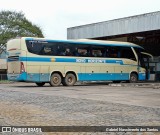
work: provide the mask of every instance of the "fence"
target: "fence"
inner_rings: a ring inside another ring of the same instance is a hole
[[[5,74],[0,74],[0,81],[3,80],[8,80],[7,77],[7,75]]]

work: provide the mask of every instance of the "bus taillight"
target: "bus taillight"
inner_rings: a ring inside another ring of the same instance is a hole
[[[25,72],[25,70],[23,62],[21,62],[21,66],[20,71],[21,73]]]

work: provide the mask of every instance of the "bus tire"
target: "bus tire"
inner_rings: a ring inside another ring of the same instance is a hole
[[[76,82],[76,76],[74,74],[70,73],[68,73],[63,80],[62,83],[64,86],[73,86]]]
[[[130,78],[129,82],[132,83],[136,83],[138,81],[138,77],[136,73],[132,73],[130,74]]]
[[[50,81],[50,85],[53,86],[59,86],[61,84],[62,80],[61,75],[57,73],[53,73],[51,76]]]
[[[39,82],[41,83],[36,83],[37,86],[41,87],[45,85],[45,83],[43,82]]]

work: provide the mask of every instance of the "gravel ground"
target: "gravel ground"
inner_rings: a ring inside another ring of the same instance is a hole
[[[105,126],[156,126],[160,125],[160,108],[152,107],[139,106],[135,105],[130,105],[118,103],[114,103],[106,101],[75,98],[71,97],[66,97],[62,94],[64,96],[57,96],[56,94],[48,95],[40,93],[30,93],[24,90],[20,91],[15,91],[16,87],[12,87],[9,83],[0,87],[0,125],[5,126],[73,126]],[[156,134],[156,135],[160,134],[160,133],[63,133],[67,135],[76,134],[87,134],[85,135],[94,134],[100,134],[98,135],[105,134],[114,135],[118,134],[119,135],[127,135],[131,134],[136,135],[151,135]],[[38,87],[29,87],[29,89],[34,89]],[[63,86],[58,89],[65,89]],[[44,134],[54,134],[52,133],[41,133]],[[61,133],[53,133],[56,134],[63,134]],[[105,85],[104,87],[110,87]],[[74,87],[71,88],[74,89]]]

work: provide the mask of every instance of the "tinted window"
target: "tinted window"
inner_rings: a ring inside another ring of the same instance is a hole
[[[63,56],[74,56],[73,52],[74,50],[72,46],[68,43],[59,43],[58,46],[58,54],[56,55]]]
[[[135,56],[131,48],[129,47],[124,48],[126,47],[122,48],[121,49],[121,58],[125,58],[129,59],[136,60]]]
[[[78,45],[74,45],[72,46],[74,51],[73,52],[74,56],[81,57],[90,57],[90,47],[88,45],[84,45],[76,44]]]
[[[123,47],[103,46],[99,46],[83,44],[72,43],[62,42],[51,42],[36,40],[38,41],[28,41],[27,39],[26,43],[28,51],[35,54],[42,55],[59,56],[68,56],[85,57],[101,57],[118,58],[126,58],[134,60],[136,59],[134,54],[131,48],[127,47]]]
[[[94,57],[105,57],[105,47],[103,46],[92,46],[91,52],[91,56]]]
[[[105,53],[106,55],[104,56],[111,58],[120,58],[121,51],[120,53],[121,49],[118,47],[113,47],[109,46],[111,47],[106,47]]]
[[[56,44],[54,43],[41,43],[42,45],[41,51],[38,53],[41,55],[53,55],[53,56],[57,55],[58,48]]]
[[[26,43],[28,51],[35,54],[39,54],[42,49],[42,44],[36,41],[32,42],[34,41],[26,41]]]
[[[53,56],[60,55],[60,51],[62,50],[63,45],[60,45],[63,43],[56,42],[58,43],[54,42],[53,42],[37,41],[26,41],[27,48],[29,52],[40,55],[51,55]]]

